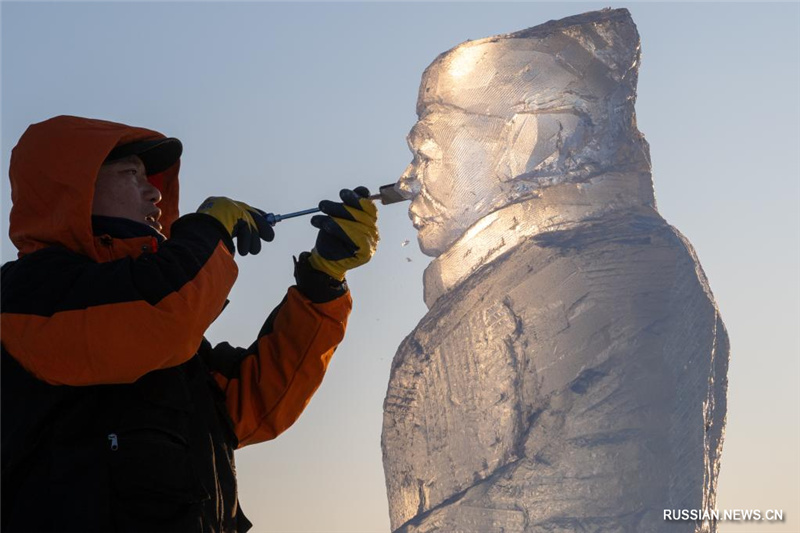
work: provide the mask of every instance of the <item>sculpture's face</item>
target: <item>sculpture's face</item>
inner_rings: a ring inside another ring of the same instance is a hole
[[[414,157],[398,183],[398,188],[413,200],[409,211],[423,254],[438,256],[463,235],[466,230],[485,215],[520,198],[530,195],[557,166],[559,151],[581,139],[584,118],[575,109],[575,95],[566,90],[576,78],[559,65],[553,55],[529,50],[530,43],[518,41],[459,47],[443,60],[437,60],[424,74],[418,107],[419,120],[408,135],[408,143]]]
[[[414,158],[397,184],[412,201],[409,213],[418,232],[422,252],[435,257],[445,251],[482,217],[506,205],[537,196],[542,189],[562,183],[580,183],[606,171],[636,170],[649,172],[647,146],[636,128],[633,107],[638,66],[638,34],[630,19],[615,12],[599,13],[579,24],[553,22],[509,35],[467,42],[439,56],[424,72],[417,105],[418,121],[407,138]]]
[[[496,142],[503,127],[503,121],[464,113],[458,110],[440,106],[432,106],[413,128],[408,137],[408,143],[414,157],[400,180],[400,188],[414,197],[409,212],[415,228],[419,231],[419,243],[424,254],[437,256],[448,247],[471,225],[490,210],[496,199],[502,195],[502,185],[495,175],[495,162],[501,149]]]

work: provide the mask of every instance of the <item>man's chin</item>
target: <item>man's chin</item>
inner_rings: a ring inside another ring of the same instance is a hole
[[[163,228],[161,224],[159,223],[154,224],[156,225],[150,224],[150,227],[154,230],[160,235],[166,239],[166,237],[163,232]]]
[[[131,218],[130,220],[134,220],[134,221],[142,224],[152,229],[156,232],[163,237],[165,237],[162,232],[163,228],[162,224],[156,220],[149,220],[147,219],[143,220],[135,219]]]

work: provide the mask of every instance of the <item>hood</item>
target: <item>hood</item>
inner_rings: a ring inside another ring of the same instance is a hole
[[[100,261],[102,256],[92,230],[91,213],[95,183],[100,167],[114,147],[137,141],[166,138],[163,134],[151,130],[100,120],[69,116],[59,116],[30,126],[25,132],[12,152],[9,173],[13,206],[10,213],[10,238],[19,251],[19,257],[49,246],[59,245]],[[179,161],[167,170],[147,178],[161,191],[162,200],[158,205],[162,212],[162,233],[168,237],[171,225],[178,217],[179,184],[178,179]]]

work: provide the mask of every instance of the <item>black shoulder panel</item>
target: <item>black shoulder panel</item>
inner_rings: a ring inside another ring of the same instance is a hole
[[[4,313],[17,313],[49,316],[62,311],[85,309],[94,306],[143,300],[152,306],[192,281],[214,252],[221,239],[231,249],[232,243],[223,226],[213,218],[205,215],[192,214],[181,218],[172,225],[172,237],[161,245],[156,253],[145,253],[135,259],[127,258],[98,264],[87,257],[63,248],[54,247],[41,250],[4,265],[0,277],[0,306]]]

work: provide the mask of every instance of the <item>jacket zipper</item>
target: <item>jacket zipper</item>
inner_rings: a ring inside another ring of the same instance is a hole
[[[136,435],[138,432],[145,435],[152,434],[166,435],[173,444],[177,444],[183,446],[189,446],[188,442],[183,436],[171,431],[160,428],[143,427],[131,430],[127,430],[120,432],[109,433],[107,438],[110,442],[110,447],[111,451],[116,451],[119,449],[120,439],[124,441],[126,436]]]

